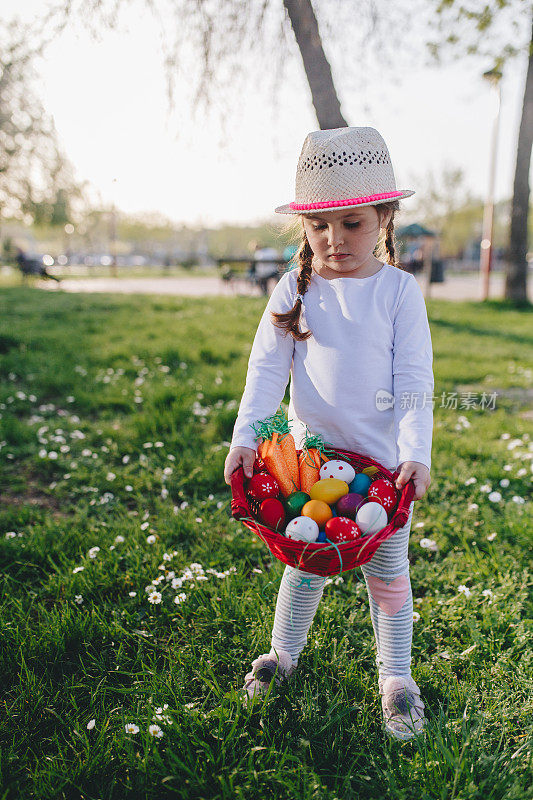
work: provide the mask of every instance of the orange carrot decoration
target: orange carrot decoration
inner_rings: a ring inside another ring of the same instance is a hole
[[[294,491],[300,491],[300,479],[298,458],[293,436],[290,432],[289,424],[283,413],[278,411],[274,416],[272,420],[272,429],[278,433],[282,451],[294,485]]]
[[[327,450],[322,436],[318,435],[311,435],[307,429],[307,434],[303,444],[303,448],[299,458],[300,482],[301,491],[308,493],[313,485],[319,480],[319,473],[321,466],[329,460],[328,455],[336,455],[331,451]]]
[[[251,426],[253,427],[257,438],[261,437],[263,441],[258,448],[258,453],[270,474],[275,478],[279,485],[282,494],[286,497],[299,489],[299,478],[289,468],[284,452],[280,435],[275,428],[279,423],[273,424],[274,414],[270,417]],[[290,454],[290,442],[285,447]]]

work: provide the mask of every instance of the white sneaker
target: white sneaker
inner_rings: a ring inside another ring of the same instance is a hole
[[[420,696],[420,689],[411,677],[399,676],[390,676],[385,679],[379,679],[379,691],[382,698],[382,706],[385,729],[389,735],[401,740],[407,740],[423,732],[426,720],[424,713],[424,704]]]
[[[293,674],[297,667],[293,662],[292,656],[286,651],[278,649],[277,654],[272,649],[269,654],[265,654],[261,655],[252,662],[252,671],[245,676],[245,684],[242,689],[244,696],[244,704],[246,705],[256,697],[264,697],[267,693],[273,680],[275,680],[275,684],[279,686],[283,680],[287,679]]]

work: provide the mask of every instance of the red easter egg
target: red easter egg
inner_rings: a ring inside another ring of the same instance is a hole
[[[261,500],[268,498],[276,498],[280,492],[279,485],[273,476],[265,472],[261,472],[254,475],[250,480],[247,487],[247,493],[254,499]]]
[[[349,541],[353,541],[357,539],[361,536],[361,532],[354,520],[344,517],[335,517],[327,521],[325,528],[325,532],[327,539],[336,544],[340,544]]]
[[[259,512],[260,519],[265,525],[275,530],[278,530],[284,526],[285,520],[285,510],[282,504],[278,499],[269,498],[262,501]]]
[[[389,518],[396,507],[398,499],[396,490],[393,484],[388,479],[378,479],[371,484],[368,491],[368,500],[381,504],[386,511]]]

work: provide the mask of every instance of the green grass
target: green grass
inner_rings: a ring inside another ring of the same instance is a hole
[[[0,798],[292,798],[296,800],[370,798],[463,800],[531,797],[531,660],[530,550],[533,525],[529,495],[531,487],[531,313],[510,310],[502,303],[428,303],[434,345],[436,386],[432,487],[415,509],[410,553],[416,613],[412,673],[422,689],[429,715],[428,736],[405,744],[387,739],[381,729],[374,647],[366,596],[356,570],[327,585],[294,681],[281,687],[260,710],[244,710],[236,694],[253,657],[268,650],[278,583],[284,568],[248,530],[231,519],[223,466],[242,389],[254,330],[266,301],[260,298],[200,299],[74,295],[11,287],[0,292],[0,466],[3,474],[0,513],[0,674],[2,690],[0,725]],[[468,392],[496,394],[495,408],[460,407]],[[175,579],[160,582],[161,603],[150,605],[145,587],[173,570]],[[152,737],[147,729],[159,712],[162,738]],[[440,398],[457,392],[458,408],[441,407]],[[436,541],[436,552],[420,546],[423,537]],[[487,487],[502,494],[500,502],[489,501]],[[127,722],[139,726],[137,735],[124,732]],[[176,579],[191,572],[207,580]]]

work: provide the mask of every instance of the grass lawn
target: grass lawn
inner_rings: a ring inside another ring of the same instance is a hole
[[[428,736],[402,745],[382,733],[372,629],[359,569],[328,584],[294,680],[282,686],[260,710],[244,710],[237,694],[253,657],[267,651],[282,566],[245,527],[231,519],[223,466],[243,386],[253,333],[266,302],[261,298],[171,298],[48,293],[27,287],[0,290],[0,564],[1,800],[25,798],[228,798],[466,800],[531,798],[532,649],[529,563],[533,525],[530,498],[533,450],[531,386],[532,316],[498,304],[428,302],[435,357],[435,425],[431,489],[415,507],[410,552],[415,612],[413,674],[422,689],[429,715]]]

